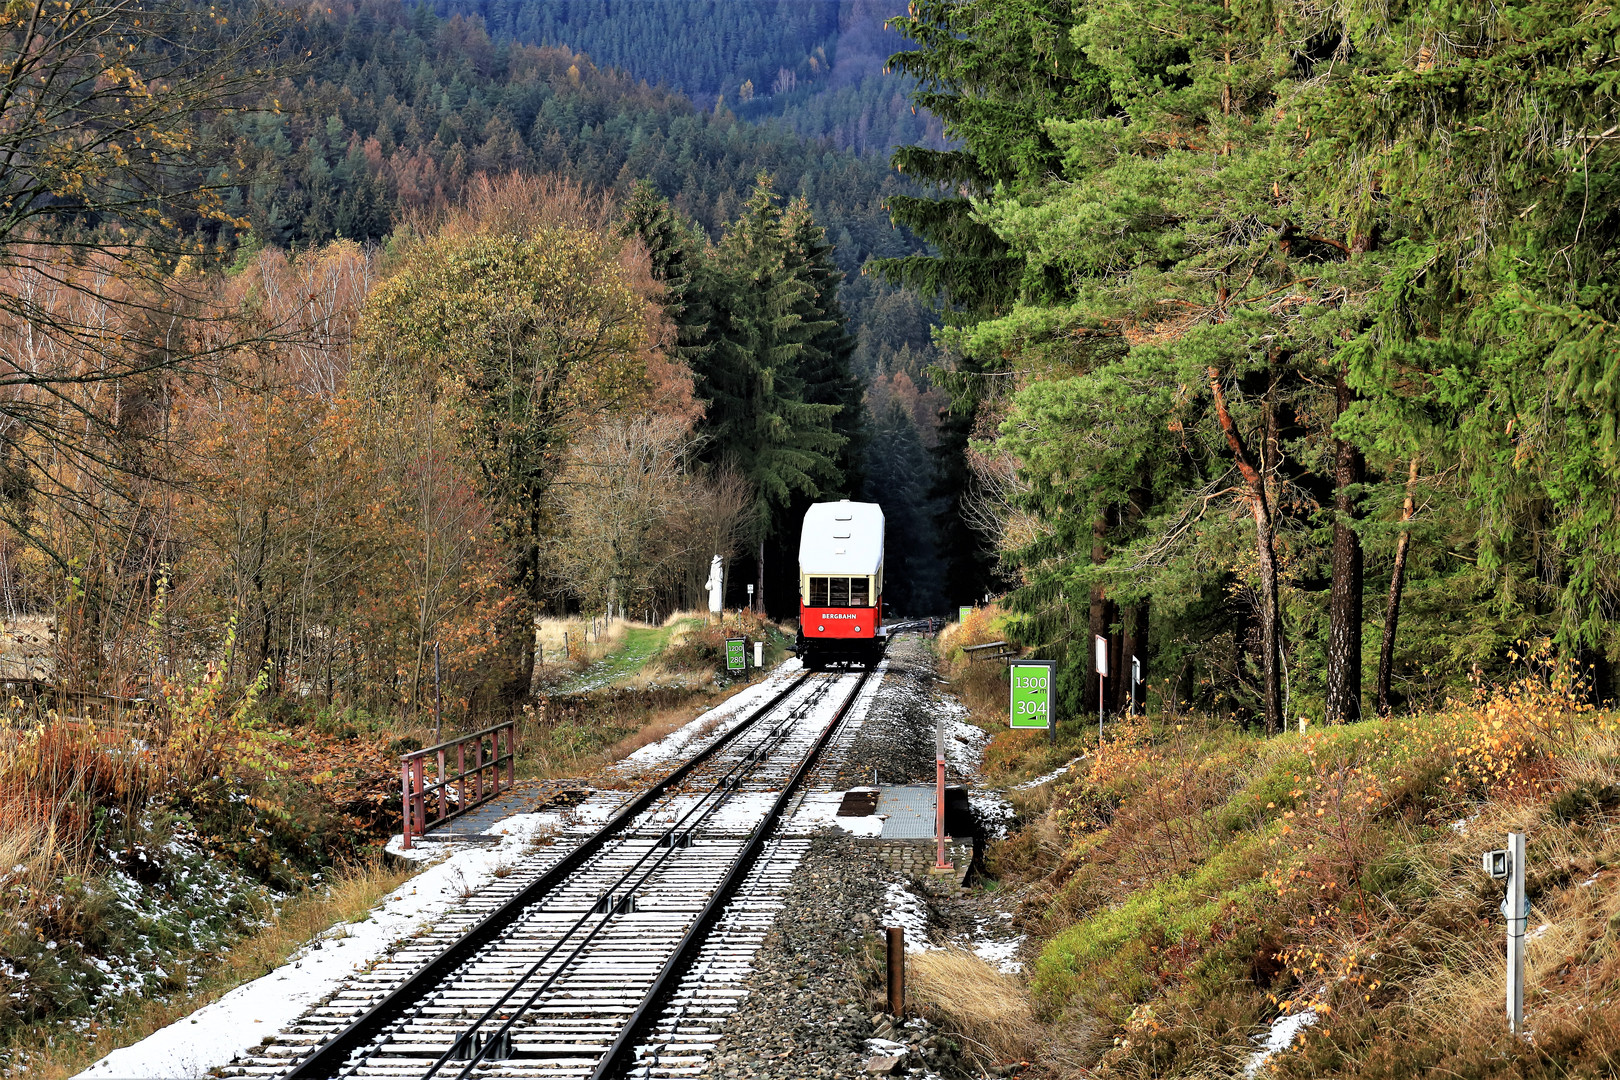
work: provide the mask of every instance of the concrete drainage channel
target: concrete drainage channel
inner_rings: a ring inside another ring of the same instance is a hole
[[[229,1073],[303,1080],[331,1077],[589,1077],[690,1075],[705,1059],[720,1023],[743,994],[741,984],[810,840],[781,834],[778,824],[866,686],[870,675],[804,675],[664,781],[635,799],[609,823],[570,851],[539,850],[472,898],[461,915],[364,973]]]

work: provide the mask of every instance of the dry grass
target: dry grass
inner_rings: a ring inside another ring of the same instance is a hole
[[[519,778],[567,779],[593,776],[637,750],[674,732],[720,702],[730,691],[708,689],[693,692],[678,704],[663,708],[656,708],[624,718],[613,714],[602,716],[591,714],[569,718],[561,723],[614,727],[626,733],[609,743],[579,747],[560,737],[558,729],[532,728],[520,742]],[[626,777],[597,777],[600,786],[613,786],[627,782]]]
[[[330,928],[362,919],[382,898],[412,876],[415,870],[396,870],[377,860],[335,871],[325,887],[290,900],[267,927],[238,944],[190,990],[166,998],[136,1002],[112,1022],[94,1026],[82,1037],[66,1036],[58,1029],[48,1044],[20,1046],[27,1055],[26,1074],[32,1080],[65,1080],[114,1050],[132,1044],[221,997],[232,989],[274,971],[305,943]]]
[[[947,1030],[963,1039],[969,1052],[984,1063],[1033,1060],[1045,1041],[1043,1027],[1037,1022],[1022,979],[1004,973],[972,953],[957,949],[942,949],[907,956],[907,993],[913,1003],[936,1015]]]
[[[563,658],[564,638],[566,634],[569,661],[590,663],[622,647],[627,631],[632,627],[645,627],[649,625],[638,621],[615,618],[604,622],[599,618],[581,617],[569,619],[541,619],[536,623],[537,647],[543,650],[544,663],[560,663]]]
[[[125,733],[102,731],[87,722],[53,719],[46,723],[0,726],[0,883],[23,886],[24,906],[52,894],[62,878],[89,876],[94,855],[93,832],[98,807],[120,807],[128,820],[145,803],[156,781],[155,754]],[[7,903],[14,906],[17,893],[8,891]]]

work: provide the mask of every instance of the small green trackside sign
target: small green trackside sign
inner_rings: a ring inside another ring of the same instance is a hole
[[[1052,661],[1019,661],[1010,664],[1010,727],[1017,729],[1049,729],[1052,721]]]
[[[736,638],[734,639],[726,639],[726,667],[728,671],[742,671],[746,669],[746,639]]]
[[[959,622],[965,623],[971,614],[973,608],[970,606],[961,606],[959,609]]]

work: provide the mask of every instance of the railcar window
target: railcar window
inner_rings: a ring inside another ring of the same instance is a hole
[[[808,606],[815,607],[828,607],[829,581],[828,577],[810,577],[810,582]]]
[[[869,589],[869,579],[865,577],[849,578],[850,606],[855,607],[865,607],[870,606]]]
[[[850,579],[843,577],[829,578],[830,592],[828,606],[835,607],[850,607]]]

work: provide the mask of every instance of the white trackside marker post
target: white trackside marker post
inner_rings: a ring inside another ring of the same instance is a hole
[[[1484,852],[1483,868],[1492,878],[1507,881],[1506,896],[1501,906],[1507,925],[1506,1009],[1511,1031],[1515,1034],[1523,1033],[1524,983],[1524,946],[1528,909],[1525,893],[1525,835],[1521,833],[1508,833],[1506,848]]]
[[[937,724],[936,737],[936,870],[951,870],[952,864],[945,859],[945,790],[946,768],[945,733],[945,719],[942,713]]]
[[[1099,692],[1098,707],[1099,729],[1099,750],[1102,745],[1103,733],[1105,693],[1104,694],[1105,680],[1108,674],[1108,640],[1104,637],[1098,634],[1094,639],[1094,664],[1098,678]]]
[[[1510,869],[1507,903],[1507,971],[1506,1006],[1512,1032],[1517,1035],[1523,1033],[1524,987],[1524,947],[1527,918],[1525,890],[1525,836],[1521,833],[1509,833],[1508,838]]]

